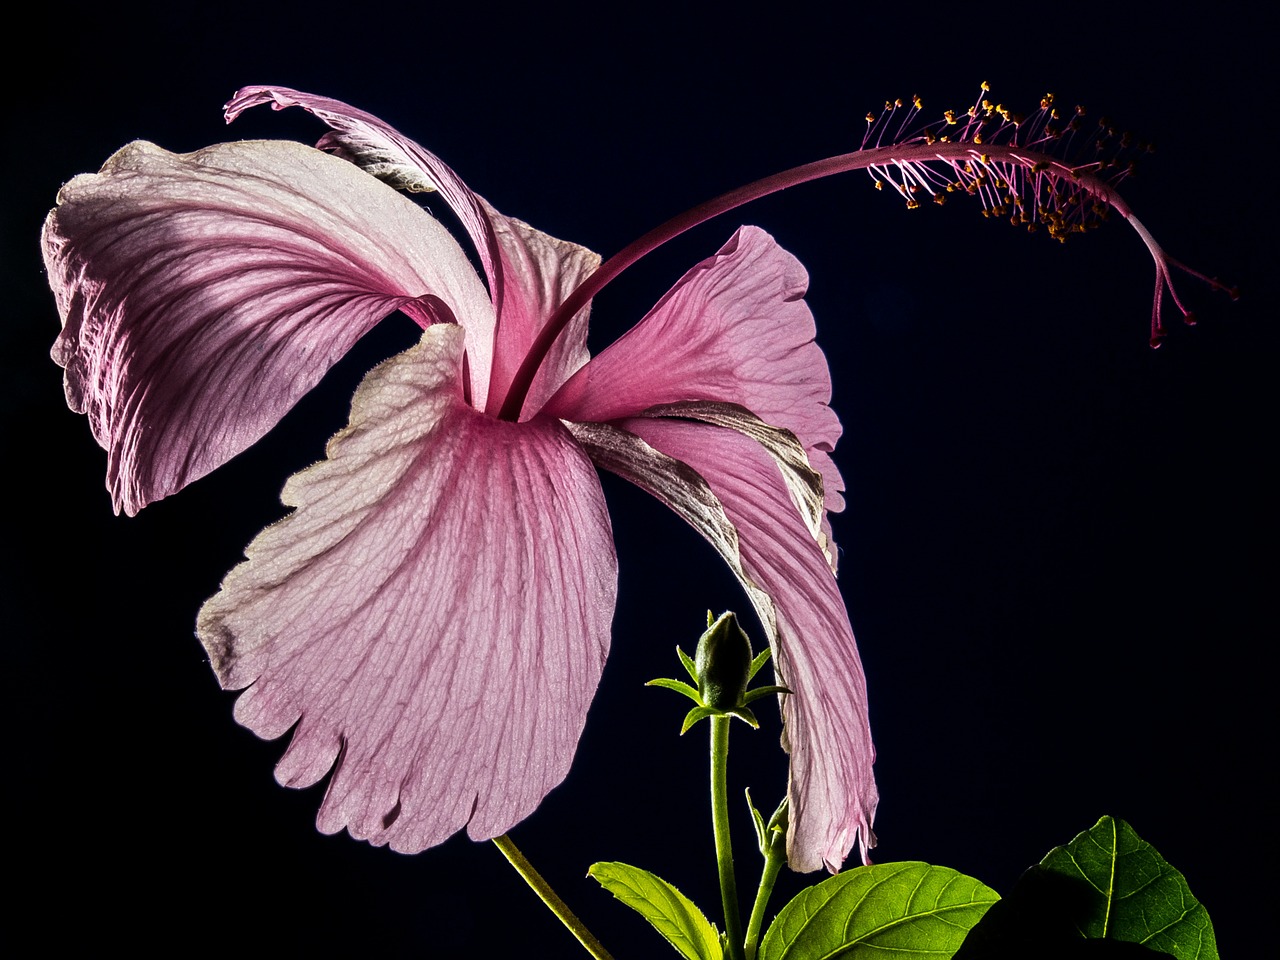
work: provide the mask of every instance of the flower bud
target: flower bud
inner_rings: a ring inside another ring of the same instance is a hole
[[[699,640],[695,656],[695,664],[702,704],[717,710],[733,710],[745,705],[746,690],[752,667],[752,652],[749,638],[739,626],[734,612],[726,612],[710,624]]]

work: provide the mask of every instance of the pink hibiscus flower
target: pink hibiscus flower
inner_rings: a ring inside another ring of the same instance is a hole
[[[52,354],[65,371],[67,397],[108,453],[107,483],[117,509],[131,514],[211,471],[262,437],[358,338],[396,309],[424,327],[420,343],[371,371],[354,396],[349,425],[331,440],[325,460],[291,478],[281,498],[294,512],[259,535],[198,616],[198,632],[223,687],[242,690],[235,717],[265,739],[295,731],[275,773],[282,785],[308,787],[332,771],[317,826],[411,853],[439,843],[463,827],[477,840],[507,832],[566,776],[607,654],[616,590],[616,554],[596,466],[626,477],[678,512],[717,548],[740,579],[768,632],[780,681],[795,693],[781,704],[791,761],[789,859],[795,870],[838,869],[859,838],[869,847],[876,800],[864,675],[834,572],[827,512],[842,510],[842,481],[829,456],[842,428],[830,408],[829,370],[814,337],[803,266],[759,228],[741,227],[717,254],[692,268],[626,336],[591,360],[585,347],[589,303],[564,302],[600,264],[597,255],[500,214],[432,154],[373,117],[335,101],[278,88],[245,88],[227,106],[228,121],[252,104],[300,105],[331,125],[318,150],[291,142],[233,142],[178,156],[141,141],[122,148],[98,173],[69,181],[44,226],[45,261],[64,324]],[[479,255],[483,280],[449,232],[394,188],[437,190],[459,217]],[[550,346],[536,340],[559,307],[573,312]]]
[[[911,133],[919,107],[891,103],[869,122],[863,149],[771,176],[686,212],[600,264],[598,256],[496,212],[435,156],[373,117],[335,101],[280,88],[244,88],[227,107],[228,121],[252,105],[302,106],[332,128],[315,149],[291,142],[224,143],[181,157],[142,142],[124,147],[98,173],[71,180],[45,224],[45,261],[64,324],[52,355],[66,370],[66,395],[108,453],[108,485],[117,509],[130,514],[209,472],[259,439],[373,325],[397,309],[423,326],[421,343],[373,370],[355,394],[349,425],[330,441],[327,459],[290,479],[281,498],[295,511],[259,535],[198,617],[198,631],[223,687],[242,690],[235,716],[264,738],[295,732],[275,772],[283,785],[310,786],[332,771],[317,826],[414,853],[465,827],[476,840],[504,834],[566,776],[608,649],[617,564],[596,466],[623,476],[666,503],[712,543],[740,579],[767,632],[783,697],[784,745],[791,751],[789,861],[794,870],[837,869],[860,838],[865,856],[877,801],[864,676],[835,575],[828,512],[842,510],[842,480],[829,456],[842,430],[828,405],[831,380],[805,303],[806,271],[759,228],[742,227],[717,254],[691,269],[631,331],[594,359],[585,350],[589,298],[622,269],[682,230],[759,196],[832,173],[865,168],[914,205],[958,191],[978,196],[986,212],[1065,238],[1111,208],[1135,228],[1156,262],[1151,343],[1159,343],[1163,293],[1190,319],[1172,287],[1172,262],[1112,188],[1125,171],[1106,155],[1074,163],[1052,153],[1088,139],[1046,98],[1030,121],[982,98],[968,111]],[[459,218],[480,258],[482,279],[448,231],[394,188],[438,191]],[[1095,139],[1105,155],[1110,130]]]

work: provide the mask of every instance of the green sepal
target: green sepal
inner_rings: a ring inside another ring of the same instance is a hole
[[[877,960],[890,956],[898,960],[933,960],[954,955],[968,932],[1000,897],[985,885],[954,870],[918,862],[878,864],[850,869],[802,891],[778,913],[761,943],[757,960],[814,960],[838,957],[842,960]]]
[[[686,714],[680,733],[682,735],[698,722],[707,717],[736,717],[744,721],[754,729],[759,729],[759,724],[754,714],[749,708],[743,707],[734,708],[729,710],[721,710],[707,706],[699,706],[692,709]]]
[[[752,801],[748,787],[745,791],[747,804],[752,817],[757,840],[757,844],[762,854],[765,852],[767,835],[766,832],[766,825],[762,815],[755,807]]]
[[[793,693],[787,687],[774,685],[775,686],[760,687],[747,692],[743,700],[744,704],[748,704],[760,698],[768,695],[787,694]]]
[[[767,647],[752,659],[748,674],[748,680],[752,679],[761,668],[767,663],[771,656],[771,649]]]
[[[752,802],[748,788],[746,796],[749,809],[752,816],[759,852],[767,861],[772,854],[785,858],[785,835],[787,831],[789,802],[785,796],[767,823]]]
[[[703,706],[699,706],[690,710],[685,717],[680,731],[680,735],[684,735],[688,730],[698,722],[708,717],[722,715],[722,712],[711,707]]]
[[[688,684],[677,680],[666,678],[659,678],[647,682],[645,686],[658,687],[672,690],[682,694],[698,703],[701,703],[697,690]]]
[[[694,660],[677,645],[677,652],[682,663],[688,674],[695,684],[698,682],[698,678],[696,666]]]
[[[617,862],[599,862],[591,865],[588,873],[619,900],[636,911],[687,960],[723,960],[722,937],[697,906],[672,885],[648,871]]]

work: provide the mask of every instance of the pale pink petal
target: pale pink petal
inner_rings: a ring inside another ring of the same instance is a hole
[[[770,637],[779,681],[794,692],[783,698],[784,744],[791,752],[789,862],[794,870],[838,869],[860,837],[864,850],[875,843],[871,827],[878,799],[872,768],[874,753],[869,728],[865,679],[844,604],[822,551],[794,504],[776,463],[761,444],[733,429],[656,417],[626,419],[613,424],[575,424],[570,427],[597,464],[636,483],[662,500],[709,540],[740,578]]]
[[[375,323],[399,307],[424,324],[453,318],[479,332],[492,328],[492,309],[483,286],[460,247],[438,223],[409,200],[342,161],[294,142],[240,142],[177,156],[148,143],[132,143],[113,156],[98,174],[76,177],[65,186],[44,227],[44,259],[65,327],[52,349],[55,361],[64,366],[68,403],[88,416],[96,439],[109,452],[107,483],[117,508],[131,514],[210,471],[257,440]]]
[[[199,615],[198,631],[225,688],[250,687],[237,701],[236,719],[266,738],[297,728],[276,772],[281,784],[302,787],[334,770],[317,825],[410,853],[442,841],[465,825],[474,840],[500,835],[529,813],[567,773],[605,657],[616,592],[616,564],[607,512],[593,466],[563,426],[549,417],[518,424],[487,418],[463,402],[458,375],[464,333],[455,326],[429,327],[420,345],[374,370],[355,395],[350,425],[330,442],[327,460],[292,478],[282,497],[296,511],[261,534]]]
[[[495,235],[481,201],[445,163],[439,158],[376,117],[340,101],[283,87],[258,85],[241,88],[224,107],[225,120],[232,123],[245,109],[268,103],[276,110],[297,106],[311,113],[333,128],[317,145],[320,149],[331,151],[397,188],[412,191],[438,191],[459,218],[474,243],[492,288],[499,275],[499,252]],[[472,354],[477,349],[474,342],[468,345]]]
[[[544,234],[517,219],[504,217],[485,202],[495,229],[501,253],[504,275],[507,279],[495,347],[487,411],[497,415],[516,372],[551,312],[600,265],[600,256],[585,248]],[[522,406],[525,415],[535,414],[562,383],[589,360],[586,342],[590,305],[579,311],[557,338],[539,368]]]
[[[381,120],[342,102],[282,87],[252,86],[240,89],[224,109],[228,123],[252,106],[269,103],[276,109],[297,106],[317,116],[333,129],[318,144],[396,187],[412,191],[438,191],[458,217],[478,250],[498,311],[498,331],[493,344],[492,377],[487,398],[479,397],[474,404],[495,414],[501,406],[516,370],[552,310],[599,264],[599,256],[585,248],[544,234],[517,219],[505,217],[484,199],[473,193],[441,159]],[[582,309],[562,333],[541,366],[523,407],[532,414],[568,376],[586,362],[586,327],[589,308]],[[487,346],[471,334],[467,344],[472,363],[487,362]]]
[[[826,508],[833,513],[842,510],[844,484],[829,456],[841,434],[840,422],[830,409],[831,381],[825,357],[814,341],[815,325],[803,298],[809,279],[801,263],[758,227],[741,227],[717,254],[692,268],[635,327],[578,371],[545,406],[544,411],[567,420],[603,422],[638,414],[653,406],[691,401],[719,401],[744,407],[768,424],[791,431],[799,438],[814,469],[823,476]]]

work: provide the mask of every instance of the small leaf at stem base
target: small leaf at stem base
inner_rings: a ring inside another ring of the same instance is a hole
[[[618,862],[597,862],[590,867],[588,874],[621,901],[639,913],[687,960],[723,960],[719,933],[697,907],[675,887],[650,872]]]

